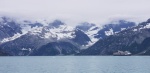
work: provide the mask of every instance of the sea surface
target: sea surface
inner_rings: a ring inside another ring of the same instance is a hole
[[[150,57],[148,56],[17,56],[13,57],[0,57],[0,73],[150,73]]]

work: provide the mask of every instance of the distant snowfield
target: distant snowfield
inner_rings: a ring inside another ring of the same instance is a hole
[[[0,41],[0,43],[4,43],[15,40],[16,39],[24,35],[29,34],[33,35],[37,35],[42,38],[45,39],[55,39],[59,40],[64,39],[71,39],[76,37],[75,32],[75,30],[77,30],[76,28],[68,25],[64,23],[63,25],[59,25],[59,27],[56,27],[54,24],[52,27],[51,23],[53,22],[49,22],[45,20],[41,21],[35,21],[35,22],[28,20],[20,20],[8,18],[9,22],[13,22],[12,21],[19,25],[22,29],[21,28],[22,33],[17,33],[13,35],[15,36],[5,38]],[[84,45],[82,46],[86,46],[86,47],[91,45],[97,41],[98,41],[98,39],[94,39],[93,35],[97,33],[98,31],[98,30],[93,32],[91,31],[84,33],[86,34],[92,39],[91,43],[90,40],[88,43],[90,44]],[[44,26],[36,26],[32,27],[31,25],[36,23],[39,23],[43,25]],[[7,24],[7,22],[5,22],[1,17],[0,22],[0,23],[5,24]]]
[[[22,33],[17,33],[13,35],[15,36],[5,38],[0,41],[0,43],[4,43],[15,40],[16,39],[26,34],[37,35],[41,38],[44,39],[54,39],[58,40],[67,39],[71,39],[76,37],[75,32],[75,30],[80,30],[86,34],[90,39],[92,41],[86,42],[89,43],[85,45],[81,45],[84,47],[88,47],[92,45],[100,39],[101,38],[96,38],[95,36],[99,35],[98,32],[105,27],[102,26],[105,24],[101,25],[96,24],[85,22],[87,23],[83,25],[83,27],[87,27],[89,28],[85,31],[81,29],[76,29],[77,25],[75,26],[71,26],[71,24],[68,24],[64,22],[58,20],[59,24],[60,25],[51,25],[51,23],[56,22],[54,21],[56,20],[52,21],[48,19],[36,19],[38,20],[30,19],[32,20],[28,19],[28,20],[23,18],[17,19],[19,18],[4,17],[6,18],[8,22],[12,22],[12,21],[19,25],[21,28]],[[114,34],[118,32],[113,32],[115,31],[111,28],[108,29],[110,30],[104,31],[104,32],[106,36],[109,36]],[[3,20],[1,16],[0,21],[0,23],[3,24],[7,24],[4,19]],[[115,24],[119,24],[119,22],[115,20],[116,21],[111,23]],[[148,26],[147,24],[144,28],[150,28],[149,24]],[[121,28],[120,32],[121,31],[127,29],[126,28]],[[43,25],[41,26],[35,24],[37,24],[37,23]],[[33,26],[31,25],[35,25],[36,26]]]

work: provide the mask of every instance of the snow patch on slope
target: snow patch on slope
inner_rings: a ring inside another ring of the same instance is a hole
[[[18,34],[14,34],[14,36],[7,38],[5,38],[0,42],[3,43],[14,40],[22,36],[24,34],[16,33]]]
[[[108,30],[110,31],[105,31],[105,34],[108,36],[115,34],[114,33],[112,28],[110,29]]]
[[[95,26],[91,27],[86,33],[88,35],[92,42],[96,42],[100,39],[94,37],[96,34],[97,36],[97,34],[100,29]],[[94,31],[94,28],[98,28],[96,29]]]
[[[57,38],[57,40],[65,38],[71,38],[69,39],[74,38],[73,34],[75,33],[73,28],[69,26],[64,25],[60,25],[60,27],[58,28],[48,29],[46,34],[45,32],[45,37],[48,38],[48,37]]]
[[[139,29],[139,30],[144,29],[149,29],[150,27],[150,23],[140,28]]]
[[[121,28],[121,31],[125,30],[127,28]]]
[[[133,29],[134,32],[138,30],[137,29]]]
[[[150,23],[145,26],[142,28],[150,28]]]
[[[84,45],[84,47],[89,47],[99,40],[99,39],[94,37],[97,35],[99,34],[97,34],[100,29],[100,28],[96,26],[92,26],[87,32],[84,33],[88,35],[88,37],[92,40],[90,41],[89,41],[87,45]],[[96,29],[95,30],[95,28],[96,28]]]
[[[42,38],[47,39],[54,38],[58,40],[65,38],[71,38],[69,39],[76,37],[74,35],[75,31],[74,33],[74,28],[71,27],[66,25],[60,25],[58,28],[54,27],[50,28],[46,26],[44,27],[36,27],[32,28],[29,32],[31,33],[29,34],[38,35]]]

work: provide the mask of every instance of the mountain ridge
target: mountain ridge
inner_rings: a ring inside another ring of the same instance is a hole
[[[17,55],[21,56],[28,55],[73,55],[77,53],[81,53],[85,50],[89,50],[86,48],[92,47],[95,42],[97,43],[98,39],[102,41],[115,35],[115,34],[122,33],[127,30],[130,30],[130,28],[134,28],[139,27],[141,26],[135,26],[137,25],[133,22],[131,22],[123,20],[118,20],[118,23],[112,23],[103,25],[103,27],[102,28],[96,25],[96,24],[85,22],[80,24],[75,27],[72,27],[59,20],[55,20],[52,22],[48,22],[50,23],[45,22],[47,25],[37,22],[32,23],[29,21],[24,21],[24,23],[15,23],[15,25],[19,27],[21,32],[14,33],[14,36],[12,37],[6,37],[2,40],[0,40],[0,46],[2,49],[4,51],[11,54],[12,55]],[[146,26],[140,29],[141,30],[148,27],[148,26],[145,25]],[[131,30],[134,31],[135,33],[138,29]],[[71,52],[66,53],[66,52],[70,50],[72,52],[70,53]],[[41,54],[36,53],[36,52],[40,52],[41,53]],[[43,46],[44,47],[47,48],[44,50]],[[46,52],[48,50],[52,50],[48,52]],[[52,51],[56,53],[51,53]],[[141,42],[140,40],[136,40],[136,41],[140,41]],[[140,24],[144,24],[144,22]],[[41,52],[39,51],[43,51],[43,54],[42,52]],[[57,51],[59,51],[59,52],[60,53],[56,52]],[[72,48],[71,47],[74,47],[74,49]],[[98,52],[97,50],[95,53]],[[149,21],[148,19],[147,22]],[[66,45],[65,47],[63,46]],[[59,50],[64,50],[62,51]],[[129,35],[128,33],[127,35]],[[116,35],[115,37],[117,37]],[[69,45],[70,47],[68,47]],[[62,45],[63,44],[65,45]],[[67,48],[69,49],[66,49]],[[45,54],[44,52],[45,51]]]
[[[144,22],[141,23],[137,26],[127,29],[115,34],[104,39],[100,40],[90,47],[88,49],[84,50],[78,54],[81,55],[114,55],[112,54],[118,51],[128,51],[132,53],[132,55],[140,55],[144,54],[142,55],[147,54],[148,56],[148,53],[146,52],[149,52],[149,46],[146,45],[146,44],[150,42],[147,42],[147,38],[148,40],[150,36],[150,29],[149,25],[150,25],[149,19],[145,22]],[[146,41],[147,43],[145,43]],[[144,46],[145,44],[146,46]],[[146,49],[147,51],[145,51]]]

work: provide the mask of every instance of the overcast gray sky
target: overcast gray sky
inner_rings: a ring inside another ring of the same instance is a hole
[[[148,18],[150,18],[150,0],[0,0],[0,14],[3,15],[3,14],[7,15],[22,16],[38,18],[44,18],[57,19],[61,19],[70,24],[74,24],[85,21],[96,23],[102,23],[112,19],[119,18],[123,18],[137,20],[144,20]]]

